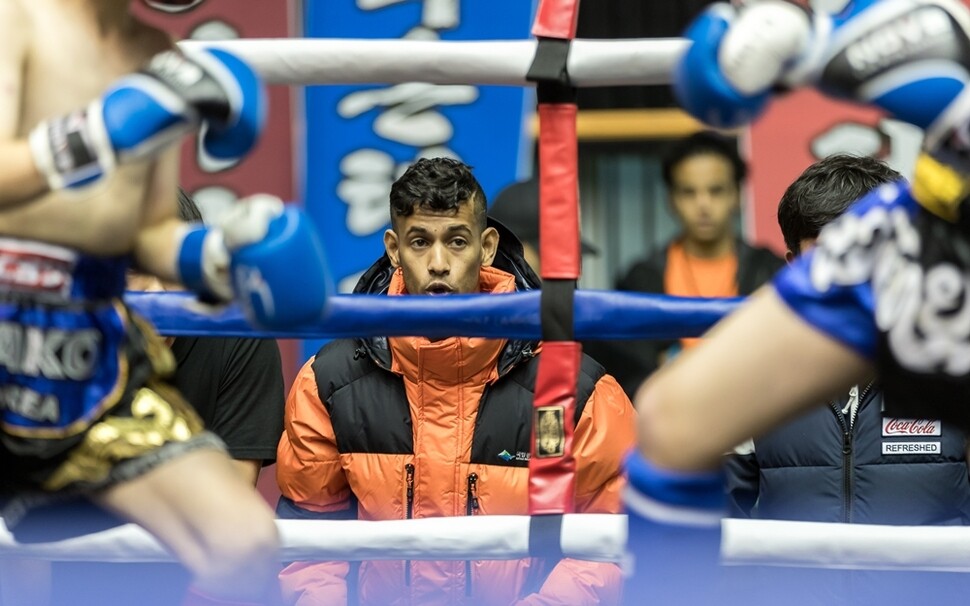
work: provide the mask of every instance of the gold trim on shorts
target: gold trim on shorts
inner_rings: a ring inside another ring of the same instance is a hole
[[[123,461],[137,458],[158,449],[166,444],[174,442],[186,442],[203,431],[203,423],[195,411],[173,387],[159,383],[152,383],[136,391],[130,408],[132,416],[107,416],[91,426],[81,442],[69,453],[66,459],[43,484],[43,489],[55,491],[77,483],[98,484],[105,481],[114,467]]]

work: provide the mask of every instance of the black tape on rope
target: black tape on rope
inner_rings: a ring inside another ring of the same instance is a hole
[[[559,514],[549,514],[545,515],[534,515],[530,518],[528,547],[530,556],[540,558],[545,558],[555,561],[565,557],[561,543],[563,515]]]
[[[569,85],[569,76],[567,70],[567,61],[571,41],[567,39],[549,38],[539,38],[534,58],[526,76],[527,81],[542,83],[547,82],[554,82],[564,85]]]
[[[547,341],[573,341],[575,332],[574,325],[574,300],[576,280],[546,279],[542,284],[540,309],[542,340]]]

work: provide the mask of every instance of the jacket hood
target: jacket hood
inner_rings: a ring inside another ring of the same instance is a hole
[[[487,225],[496,229],[499,233],[499,242],[497,251],[491,267],[511,275],[514,279],[515,291],[522,292],[541,288],[541,281],[525,260],[521,242],[509,229],[495,219],[488,217]],[[353,291],[354,294],[379,294],[387,296],[395,271],[386,252],[362,274]],[[533,356],[538,346],[538,341],[518,340],[510,339],[499,356],[498,365],[499,376],[503,375],[524,359]],[[387,337],[358,338],[358,351],[368,355],[380,366],[389,371],[391,367],[391,353]]]

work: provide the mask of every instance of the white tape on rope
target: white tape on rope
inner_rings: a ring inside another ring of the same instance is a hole
[[[281,557],[283,561],[306,560],[387,560],[411,559],[420,560],[515,559],[529,556],[529,516],[479,516],[372,522],[360,521],[277,520],[283,547]],[[145,531],[132,523],[109,530],[55,542],[25,544],[17,543],[5,526],[0,525],[0,557],[26,557],[57,561],[156,562],[175,560]],[[566,556],[595,561],[622,561],[626,540],[626,517],[619,515],[593,514],[564,516],[561,544]]]
[[[802,567],[880,570],[908,570],[970,572],[970,527],[942,526],[893,526],[728,519],[722,525],[721,555],[723,563],[740,565],[751,564]]]
[[[217,42],[182,41],[184,47],[213,46],[227,49],[242,56],[270,83],[293,85],[402,83],[530,85],[526,78],[537,44],[535,40],[493,41],[446,41],[282,38],[278,39],[242,39]],[[688,43],[682,39],[580,40],[573,40],[568,61],[568,70],[576,87],[668,84],[671,68]]]

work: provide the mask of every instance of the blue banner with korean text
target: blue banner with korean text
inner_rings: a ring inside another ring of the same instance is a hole
[[[304,193],[307,210],[323,236],[334,280],[342,292],[350,292],[360,274],[383,253],[383,232],[389,225],[389,193],[391,184],[416,158],[451,155],[472,166],[490,201],[505,186],[526,175],[531,166],[531,146],[527,145],[526,118],[534,112],[534,94],[532,88],[465,85],[438,86],[419,83],[371,86],[312,86],[306,88],[306,156]],[[305,37],[446,40],[504,40],[529,38],[533,7],[530,0],[307,0],[304,27]],[[308,340],[304,345],[305,358],[315,354],[322,342]]]

